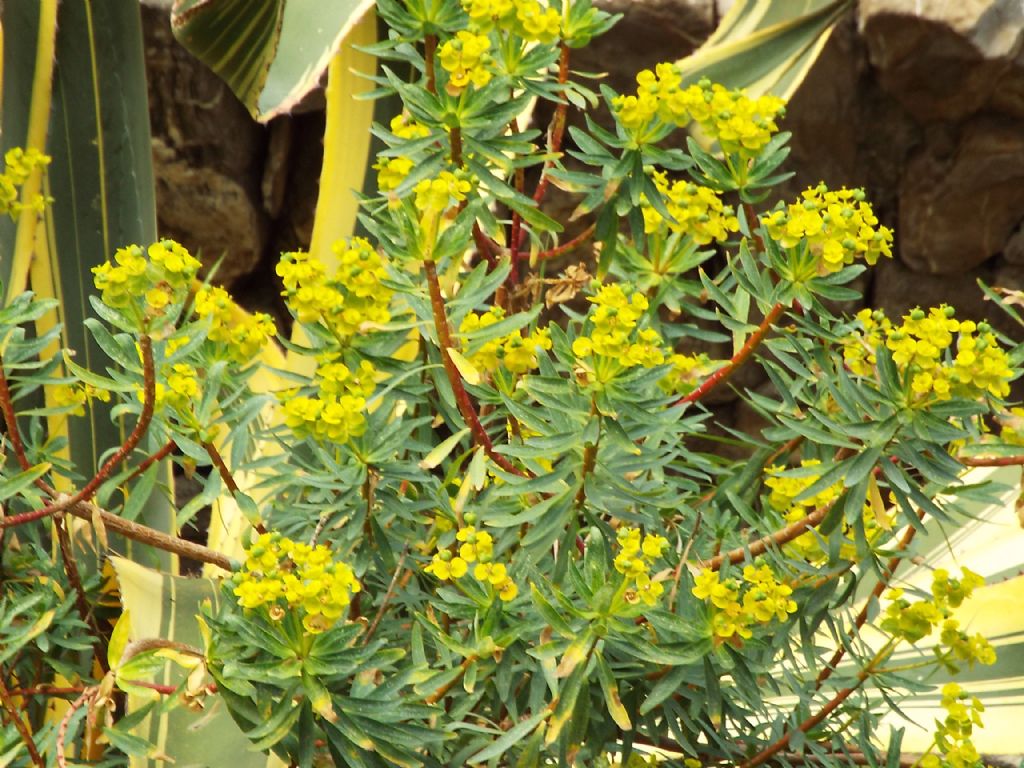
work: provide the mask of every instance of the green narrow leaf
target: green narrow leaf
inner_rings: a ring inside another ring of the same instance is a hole
[[[485,762],[502,755],[521,740],[527,737],[547,715],[547,711],[541,711],[518,723],[487,747],[468,758],[468,763],[478,763]]]
[[[40,477],[48,472],[52,465],[49,463],[43,463],[32,467],[4,480],[0,485],[0,503],[19,495],[22,491],[26,489]]]
[[[620,697],[617,683],[611,669],[604,658],[603,654],[597,654],[597,667],[599,679],[609,713],[617,726],[623,730],[632,730],[632,723]]]

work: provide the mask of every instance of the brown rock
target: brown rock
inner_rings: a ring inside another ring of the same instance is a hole
[[[594,6],[610,13],[622,13],[623,17],[608,33],[596,39],[587,47],[573,52],[573,69],[591,72],[609,72],[607,83],[618,92],[631,91],[636,87],[635,75],[640,70],[653,67],[656,63],[677,60],[692,52],[710,35],[717,23],[715,0],[595,0]]]
[[[207,167],[195,167],[180,158],[157,137],[153,141],[159,233],[183,244],[204,263],[204,274],[222,259],[216,273],[216,283],[227,285],[252,271],[260,261],[266,236],[264,219],[245,188],[227,176]]]
[[[158,227],[159,235],[174,238],[202,258],[206,270],[223,257],[216,280],[225,285],[255,269],[267,242],[267,218],[263,210],[261,189],[266,141],[265,128],[255,123],[227,86],[173,39],[166,10],[143,7],[142,11],[156,182]]]
[[[976,283],[979,278],[989,284],[992,279],[992,270],[982,267],[954,275],[934,275],[914,272],[896,260],[883,259],[872,269],[873,279],[870,306],[883,309],[890,318],[895,320],[915,307],[927,308],[945,303],[956,307],[958,318],[978,320],[995,317],[991,303],[985,301],[983,293]]]
[[[921,120],[960,120],[985,108],[994,108],[1024,118],[1024,65],[1019,56],[1020,43],[1024,36],[1024,9],[1018,0],[862,0],[858,5],[859,26],[882,86],[895,95],[914,116]]]
[[[955,143],[945,131],[931,132],[924,146],[913,156],[905,169],[899,193],[900,201],[898,236],[901,259],[913,270],[938,274],[967,272],[1001,251],[1024,215],[1024,132],[1017,121],[987,117],[973,119],[964,127]]]

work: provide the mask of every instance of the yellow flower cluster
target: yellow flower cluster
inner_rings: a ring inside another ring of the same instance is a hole
[[[640,366],[650,368],[661,364],[666,360],[662,337],[652,328],[638,328],[639,320],[648,308],[648,300],[642,293],[636,292],[627,297],[620,284],[613,283],[602,286],[596,295],[588,298],[594,306],[589,315],[591,330],[589,334],[575,338],[571,349],[578,359],[597,357],[611,362],[615,368],[611,376],[620,370]]]
[[[442,66],[449,74],[446,90],[453,95],[457,95],[472,83],[477,88],[482,88],[490,81],[492,74],[487,67],[490,57],[487,52],[490,47],[490,41],[486,35],[479,35],[467,30],[460,30],[455,37],[445,42],[438,51],[438,56]]]
[[[881,256],[892,257],[893,233],[888,227],[880,226],[862,189],[830,191],[822,182],[816,187],[806,189],[798,201],[762,217],[761,221],[770,237],[784,248],[790,249],[805,241],[811,253],[818,257],[818,270],[823,273],[835,272],[859,258],[873,266]]]
[[[36,194],[31,199],[23,201],[20,198],[19,189],[28,179],[34,170],[45,167],[50,162],[50,158],[33,148],[26,150],[16,147],[8,150],[4,156],[5,169],[0,176],[0,215],[7,214],[13,218],[19,216],[24,209],[42,212],[48,199],[42,194]]]
[[[889,590],[886,596],[890,601],[880,623],[881,629],[910,642],[914,643],[931,634],[933,630],[941,625],[940,642],[949,647],[953,657],[972,666],[976,663],[990,665],[996,661],[996,653],[987,640],[980,634],[969,636],[959,628],[959,621],[950,618],[952,610],[960,606],[976,589],[984,584],[984,578],[963,567],[961,579],[952,578],[945,569],[937,569],[933,572],[932,599],[911,602],[905,598],[903,590],[898,588]]]
[[[280,621],[289,609],[301,612],[303,626],[309,634],[318,634],[332,627],[343,615],[351,600],[351,595],[360,591],[361,587],[350,565],[334,560],[330,551],[325,545],[312,546],[293,541],[275,532],[261,535],[248,550],[244,568],[233,576],[234,593],[243,609],[265,608],[270,619]]]
[[[201,266],[200,262],[178,243],[165,239],[151,245],[144,251],[139,245],[131,245],[117,250],[114,255],[116,266],[109,261],[92,268],[95,286],[101,293],[102,303],[114,308],[124,308],[137,302],[143,296],[146,314],[152,316],[162,316],[166,307],[184,299],[190,284]]]
[[[665,588],[660,582],[652,580],[649,573],[653,561],[661,558],[669,543],[666,538],[656,534],[647,534],[642,536],[639,529],[631,527],[622,527],[617,530],[617,540],[619,551],[613,561],[614,568],[633,582],[625,595],[627,602],[634,603],[641,602],[648,606],[654,606]]]
[[[942,722],[936,721],[936,730],[934,738],[934,746],[938,749],[939,755],[930,751],[919,759],[918,764],[923,768],[981,768],[984,764],[980,755],[972,740],[974,726],[984,727],[980,716],[984,709],[983,704],[975,697],[970,697],[957,683],[948,683],[942,687],[941,705],[948,713]]]
[[[800,478],[781,475],[785,468],[778,465],[766,468],[765,484],[771,491],[768,502],[773,509],[781,513],[786,522],[791,523],[802,519],[815,510],[835,501],[845,491],[842,479],[810,497],[795,501],[797,497],[819,480],[820,474],[811,474]],[[784,546],[785,550],[793,555],[813,564],[820,564],[828,559],[828,554],[822,547],[819,538],[809,530]],[[871,511],[870,505],[864,504],[864,521],[865,535],[869,543],[877,540],[884,530],[891,528],[891,521],[888,516],[879,521]],[[843,542],[839,550],[839,557],[845,560],[856,560],[856,546],[850,525],[844,523],[842,527]],[[800,467],[814,467],[821,464],[819,460],[803,460]]]
[[[334,278],[327,278],[324,264],[311,258],[306,252],[284,253],[275,271],[283,279],[284,289],[281,295],[301,323],[323,322],[339,341],[346,342],[358,334],[366,324],[384,324],[391,320],[389,308],[394,291],[384,285],[388,272],[382,257],[365,238],[353,237],[350,242],[340,241],[332,247],[340,265]]]
[[[320,359],[316,374],[318,393],[316,397],[300,396],[293,391],[284,392],[281,396],[286,425],[299,437],[311,437],[316,440],[334,443],[343,443],[364,433],[366,428],[365,408],[367,399],[374,391],[376,370],[366,359],[360,362],[358,370],[354,371],[331,355]]]
[[[645,233],[650,234],[667,231],[689,235],[698,245],[705,245],[715,241],[724,242],[729,236],[728,232],[738,232],[739,223],[733,208],[725,205],[712,189],[684,181],[677,181],[670,185],[665,173],[656,171],[652,174],[655,185],[665,198],[665,205],[675,222],[668,221],[644,199],[640,202],[645,224]]]
[[[405,156],[391,157],[379,157],[377,162],[373,167],[378,173],[378,187],[380,191],[385,192],[391,191],[400,186],[414,166],[413,160]],[[429,136],[429,129],[404,114],[394,116],[390,123],[390,131],[401,139],[412,140]]]
[[[200,397],[200,388],[197,370],[191,365],[186,363],[176,363],[169,366],[165,366],[162,375],[166,383],[159,381],[155,382],[155,400],[154,407],[158,409],[165,406],[183,413],[191,411],[191,407]]]
[[[470,181],[449,171],[443,171],[435,178],[422,180],[414,187],[416,208],[426,216],[435,217],[447,210],[451,205],[464,201],[473,187]]]
[[[890,322],[883,311],[864,308],[857,313],[856,317],[862,329],[845,339],[843,346],[843,354],[846,367],[853,373],[860,376],[873,376],[876,370],[877,362],[876,350],[885,344],[887,335],[892,327]]]
[[[456,531],[456,540],[459,545],[455,555],[450,549],[440,548],[433,556],[431,562],[424,567],[425,572],[433,575],[441,581],[458,580],[467,575],[470,564],[476,563],[472,575],[483,584],[487,586],[504,602],[512,601],[518,594],[518,586],[508,574],[505,564],[493,562],[493,537],[486,531],[475,528],[476,517],[471,512],[464,517],[469,524]]]
[[[722,151],[727,154],[737,154],[746,159],[755,156],[778,130],[776,118],[784,114],[785,101],[772,95],[750,98],[744,90],[730,90],[704,79],[697,84],[683,88],[680,70],[673,63],[661,63],[653,70],[644,70],[637,74],[637,94],[617,96],[612,105],[622,126],[633,135],[643,135],[656,117],[665,123],[682,127],[693,120],[707,136],[717,141]]]
[[[927,311],[917,308],[903,316],[903,323],[895,327],[880,310],[863,310],[856,315],[864,330],[849,337],[844,346],[844,360],[853,373],[864,376],[874,375],[876,361],[875,349],[882,343],[890,350],[897,366],[909,379],[911,391],[918,402],[948,399],[953,396],[976,398],[987,393],[1002,399],[1009,395],[1009,380],[1014,376],[1007,353],[1000,347],[990,326],[985,322],[957,321],[953,307],[941,305]],[[955,332],[956,354],[952,354]]]
[[[660,380],[659,385],[667,394],[678,395],[686,395],[698,387],[701,382],[722,365],[723,361],[712,360],[704,353],[690,355],[679,353],[675,353],[670,356],[667,361],[673,368]]]
[[[205,286],[196,293],[194,308],[196,315],[201,318],[210,318],[210,329],[207,338],[213,342],[226,345],[229,356],[241,365],[249,361],[277,334],[277,329],[270,315],[263,313],[248,314],[239,307],[225,289],[217,286]]]
[[[555,42],[561,34],[561,16],[557,9],[547,6],[535,0],[462,0],[462,4],[470,18],[472,27],[485,34],[497,28],[503,31],[509,31],[528,41],[549,44]]]
[[[541,350],[548,350],[552,347],[549,332],[546,328],[536,330],[524,337],[517,331],[487,341],[474,352],[469,352],[469,345],[464,338],[463,345],[463,352],[472,365],[482,371],[494,371],[502,362],[511,373],[524,374],[538,367],[537,356]],[[469,312],[460,324],[459,333],[465,337],[493,325],[503,319],[504,313],[500,307],[494,307],[481,314]]]
[[[110,402],[110,391],[82,382],[77,382],[73,384],[56,386],[53,392],[54,404],[59,407],[69,407],[72,415],[82,416],[85,412],[85,404],[95,399],[105,402]]]
[[[742,581],[732,578],[722,580],[720,572],[706,569],[696,576],[692,594],[699,599],[710,602],[712,629],[717,641],[738,641],[752,637],[752,627],[758,624],[766,624],[775,619],[781,622],[797,610],[797,604],[791,597],[793,588],[780,582],[768,564],[749,564],[744,567]]]

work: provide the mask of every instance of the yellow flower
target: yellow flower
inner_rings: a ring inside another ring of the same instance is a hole
[[[502,601],[507,602],[514,600],[518,593],[518,587],[514,581],[510,578],[506,578],[498,587],[498,591],[499,597]]]
[[[673,232],[689,235],[696,244],[705,245],[714,241],[723,242],[728,239],[730,233],[739,232],[739,222],[733,208],[724,204],[716,192],[710,189],[690,182],[678,181],[670,185],[666,173],[657,171],[651,174],[656,186],[663,197],[667,209],[673,221],[666,220],[644,197],[641,201],[641,212],[644,218],[646,234]]]
[[[480,563],[474,567],[474,576],[477,580],[488,583],[495,586],[503,584],[507,578],[507,573],[505,565],[498,563]]]
[[[761,222],[770,237],[784,248],[790,249],[805,241],[813,254],[819,258],[818,268],[821,273],[835,272],[859,259],[873,266],[882,255],[891,258],[892,230],[880,225],[861,189],[831,191],[822,183],[803,192],[800,200],[761,218]]]
[[[353,594],[360,591],[361,587],[351,567],[342,562],[335,561],[325,545],[312,546],[290,540],[273,532],[260,535],[248,549],[244,568],[234,576],[234,593],[244,609],[256,609],[267,605],[267,616],[278,622],[284,615],[284,604],[302,614],[302,626],[311,634],[323,633],[342,618]]]
[[[467,30],[460,30],[455,37],[445,42],[438,51],[438,57],[442,66],[449,74],[448,91],[457,94],[471,84],[480,89],[489,82],[492,75],[486,66],[489,61],[487,52],[490,47],[490,41],[486,36],[475,34]]]
[[[435,554],[430,564],[425,567],[424,571],[432,574],[442,581],[462,578],[468,571],[468,562],[459,556],[452,557],[448,550],[443,550]]]

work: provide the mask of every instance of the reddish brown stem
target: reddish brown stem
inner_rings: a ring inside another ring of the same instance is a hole
[[[888,586],[896,570],[903,558],[897,555],[890,558],[880,579],[872,591],[871,596],[865,603],[855,619],[854,624],[848,632],[848,637],[851,641],[866,622],[871,600],[880,598]],[[835,669],[846,653],[846,645],[839,645],[826,666],[822,670],[816,679],[815,690],[819,690],[826,680],[834,673]],[[907,528],[897,545],[896,552],[903,552],[908,548],[918,529],[912,525]],[[925,517],[925,513],[922,509],[918,514],[920,521]]]
[[[784,305],[777,303],[771,308],[755,331],[751,335],[740,350],[723,366],[710,375],[699,387],[677,401],[675,405],[695,403],[716,387],[725,381],[749,358],[765,337],[773,324],[780,318],[785,309]]]
[[[202,446],[207,453],[221,478],[232,494],[239,493],[239,488],[230,471],[219,452],[213,444],[209,442],[203,442]]]
[[[476,657],[471,656],[464,659],[460,666],[460,673],[425,698],[424,703],[431,705],[443,698],[447,693],[458,681],[473,662],[476,661]]]
[[[569,103],[563,91],[562,97],[555,110],[549,132],[549,146],[548,151],[553,154],[560,152],[566,126],[567,114]],[[545,163],[542,173],[533,197],[535,203],[539,205],[544,199],[549,182],[548,172],[555,164],[555,159],[549,159]],[[562,41],[560,47],[560,53],[558,83],[564,85],[568,82],[569,70],[570,48]]]
[[[1024,455],[1018,455],[1014,456],[990,457],[973,457],[961,456],[957,457],[959,462],[965,466],[970,467],[998,467],[1017,466],[1024,465]]]
[[[577,247],[589,239],[594,233],[596,229],[596,223],[593,223],[582,232],[568,241],[558,246],[548,250],[539,252],[536,257],[538,261],[542,261],[558,257],[571,250]]]
[[[140,463],[136,469],[126,478],[126,482],[135,479],[147,470],[153,464],[162,460],[172,453],[177,447],[173,439],[169,441],[156,452],[148,457]]]
[[[42,768],[46,765],[39,752],[32,735],[22,717],[15,706],[10,693],[5,684],[3,671],[0,669],[0,702],[17,730],[21,739],[25,745],[26,749],[33,764]]]
[[[479,255],[488,262],[489,267],[493,269],[497,264],[496,258],[494,252],[494,245],[490,239],[481,230],[478,222],[475,222],[473,228],[473,236]]]
[[[436,94],[436,88],[435,65],[434,59],[438,43],[438,39],[436,35],[429,34],[425,36],[424,45],[425,70],[426,80],[426,90],[432,94]]]
[[[749,228],[756,246],[759,251],[765,251],[764,241],[756,231],[758,224],[757,214],[751,203],[743,203],[743,206]]]
[[[79,694],[84,691],[86,687],[81,685],[64,687],[54,686],[43,685],[34,687],[15,689],[9,692],[11,696],[25,697],[32,696],[61,696],[75,694]]]
[[[65,573],[75,595],[75,603],[77,611],[83,623],[91,629],[94,638],[100,639],[104,637],[92,614],[74,554],[73,547],[62,517],[56,517],[53,522],[55,527]],[[98,646],[94,651],[95,660],[105,674],[108,670],[106,655]]]
[[[802,436],[796,436],[782,445],[765,460],[763,467],[768,467],[773,465],[775,461],[792,453],[806,439]]]
[[[515,467],[508,459],[495,451],[492,441],[482,425],[466,390],[459,372],[449,353],[454,346],[437,275],[435,263],[430,259],[424,259],[424,265],[443,365],[454,394],[459,409],[475,441],[497,465],[506,471],[522,476],[526,476],[524,472]]]
[[[145,435],[153,416],[156,385],[154,363],[152,351],[152,341],[148,335],[142,334],[139,341],[143,364],[144,388],[142,410],[135,427],[124,443],[78,494],[75,495],[73,503],[88,500],[108,477],[115,467],[126,459]]]
[[[131,685],[146,688],[157,692],[164,695],[169,695],[173,694],[178,690],[176,686],[160,684],[146,681],[125,680],[124,683]]]
[[[144,385],[143,408],[135,427],[124,443],[115,453],[96,473],[86,486],[72,496],[68,496],[57,500],[43,508],[11,517],[0,519],[0,528],[23,524],[67,510],[90,498],[117,465],[123,461],[139,443],[148,428],[153,415],[155,392],[155,379],[151,339],[143,334],[140,338],[140,345],[143,361]],[[0,390],[0,401],[4,393]]]
[[[548,132],[548,153],[557,155],[560,151],[566,127],[567,112],[569,103],[563,92],[561,98],[554,112]],[[509,279],[513,285],[519,278],[518,264],[525,234],[519,214],[513,213],[510,237],[510,248],[512,267]],[[555,159],[549,159],[544,164],[533,198],[534,203],[539,206],[543,200],[550,182],[549,171],[555,164]],[[560,50],[558,83],[564,85],[568,82],[569,72],[570,48],[563,42],[559,43]]]
[[[30,469],[31,465],[27,458],[17,422],[11,394],[3,365],[2,357],[0,357],[0,408],[2,408],[4,420],[7,430],[7,435],[15,454],[16,458],[23,471]]]
[[[764,553],[770,546],[779,547],[795,539],[804,533],[822,522],[835,502],[833,501],[816,509],[803,518],[793,522],[781,529],[754,541],[743,547],[739,547],[713,557],[703,566],[710,570],[717,571],[727,562],[734,565],[744,561],[749,556],[753,558]]]
[[[450,157],[452,165],[460,169],[463,165],[461,127],[455,126],[450,129],[449,138],[450,136]]]
[[[884,657],[884,653],[880,651],[865,668],[858,673],[856,683],[837,692],[829,702],[816,713],[800,723],[797,730],[806,733],[826,719],[833,712],[868,679],[877,664],[881,662]],[[776,741],[749,759],[738,766],[738,768],[755,768],[786,748],[789,744],[794,731],[787,731]]]

